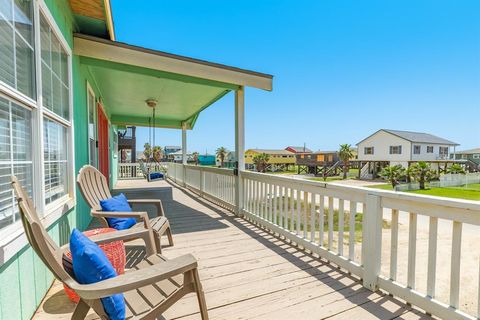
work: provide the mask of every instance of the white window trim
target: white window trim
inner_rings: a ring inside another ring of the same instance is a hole
[[[90,122],[89,115],[90,110],[89,103],[89,95],[90,93],[93,97],[95,102],[93,103],[97,103],[95,93],[89,82],[87,80],[86,84],[87,90],[86,100],[87,99],[86,103],[87,107],[87,144],[88,142],[87,154],[89,163],[90,165],[90,159],[91,155],[90,148],[90,139],[89,124],[90,126],[89,120]],[[98,121],[96,113],[98,112],[97,107],[94,106],[95,131],[96,130],[97,130],[97,132],[95,132],[95,140],[98,141],[98,125]],[[98,161],[99,163],[98,155],[98,151],[97,149],[96,158],[96,167],[98,167]]]
[[[65,214],[76,206],[75,183],[74,127],[73,122],[73,94],[72,51],[50,12],[44,0],[33,1],[34,37],[34,51],[36,91],[36,101],[4,83],[0,83],[0,96],[5,96],[22,105],[31,108],[32,114],[33,152],[32,156],[33,168],[34,201],[37,209],[41,215],[41,220],[45,227],[49,227]],[[68,82],[69,88],[69,119],[64,119],[42,106],[42,94],[40,34],[40,13],[44,16],[50,27],[67,54],[67,65],[69,76]],[[43,117],[47,117],[67,127],[67,140],[68,144],[67,157],[69,174],[68,179],[67,194],[47,205],[45,203],[45,186],[44,182],[45,172],[45,163],[43,157],[44,146],[43,131]],[[0,231],[0,267],[28,244],[21,222],[18,221]]]

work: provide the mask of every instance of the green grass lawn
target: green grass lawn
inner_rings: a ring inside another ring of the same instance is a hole
[[[417,190],[407,191],[405,192],[436,196],[454,198],[464,199],[469,200],[475,200],[480,201],[480,184],[470,184],[467,186],[463,186],[443,188],[428,188],[424,190]],[[368,187],[379,189],[388,190],[392,190],[392,186],[388,184],[381,184],[377,185],[373,185]]]

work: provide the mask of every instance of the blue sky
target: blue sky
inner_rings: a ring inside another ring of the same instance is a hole
[[[234,1],[217,0],[187,1],[128,1],[112,0],[117,40],[150,48],[267,73],[274,75],[274,90],[270,92],[246,88],[246,148],[283,148],[288,145],[306,145],[313,149],[337,149],[340,143],[354,144],[380,128],[427,132],[461,143],[460,150],[480,146],[480,1],[424,1],[420,0],[364,1],[321,0],[301,1],[264,0]],[[219,146],[234,148],[233,94],[230,94],[203,112],[193,131],[188,131],[188,150],[212,153]],[[177,130],[157,129],[157,145],[181,145],[181,132]],[[148,140],[148,129],[140,129],[139,145]]]

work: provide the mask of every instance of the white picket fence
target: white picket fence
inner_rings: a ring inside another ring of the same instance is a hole
[[[372,290],[382,289],[415,305],[434,315],[444,319],[477,319],[479,310],[472,311],[473,306],[480,307],[479,246],[471,246],[471,228],[480,235],[480,202],[450,199],[357,187],[344,186],[251,172],[242,171],[239,178],[234,175],[232,170],[174,164],[169,164],[168,177],[205,197],[234,210],[236,205],[235,196],[236,178],[241,180],[243,198],[240,204],[240,211],[249,220],[300,245],[363,279],[364,286]],[[475,265],[467,271],[475,276],[467,282],[461,281],[462,260],[468,266]],[[468,239],[462,240],[463,229],[468,224]],[[473,251],[462,252],[462,248],[477,248]],[[444,238],[446,227],[451,237]],[[445,273],[446,264],[450,269]],[[460,284],[470,287],[464,289]],[[420,251],[427,247],[424,254]]]

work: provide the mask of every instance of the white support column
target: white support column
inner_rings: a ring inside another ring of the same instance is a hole
[[[240,87],[235,93],[235,159],[238,165],[238,176],[236,176],[235,191],[235,214],[240,215],[243,209],[242,205],[243,203],[243,186],[242,173],[245,169],[245,158],[244,156],[245,146],[244,101],[244,87]]]
[[[186,170],[185,166],[187,163],[187,137],[186,124],[184,121],[182,124],[182,163],[183,181],[183,185],[186,186]]]

